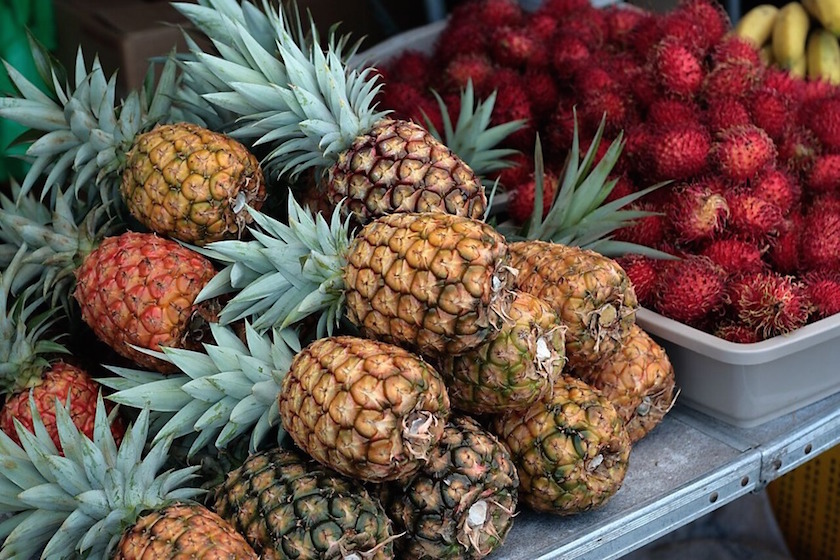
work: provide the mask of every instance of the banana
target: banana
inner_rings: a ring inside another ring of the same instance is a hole
[[[795,1],[787,4],[780,9],[774,24],[771,38],[775,60],[781,67],[792,68],[794,64],[805,57],[806,45],[810,22],[808,14],[800,3]]]
[[[836,36],[840,36],[840,2],[837,0],[802,0],[804,7],[815,19],[821,23],[823,27],[831,32]]]
[[[770,40],[775,21],[779,12],[779,8],[773,5],[767,4],[762,4],[753,8],[743,15],[734,28],[734,35],[751,40],[758,49]]]
[[[791,65],[789,69],[790,74],[795,77],[802,79],[806,78],[807,70],[807,58],[804,54],[802,57],[794,61]]]
[[[773,56],[772,45],[767,44],[760,49],[759,54],[760,59],[765,66],[770,66],[775,62]]]
[[[808,77],[813,80],[825,80],[832,84],[840,84],[840,45],[836,36],[825,29],[817,28],[810,35],[807,45],[807,69]]]

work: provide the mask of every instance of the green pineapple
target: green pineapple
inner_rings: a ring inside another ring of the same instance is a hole
[[[315,560],[392,560],[395,536],[390,522],[381,505],[360,482],[342,477],[293,451],[275,449],[251,455],[241,467],[231,472],[215,493],[214,509],[240,531],[264,560],[308,559]]]
[[[72,422],[69,411],[62,405],[56,405],[56,423],[65,455],[60,454],[49,436],[33,402],[34,430],[30,432],[17,422],[16,431],[23,445],[19,445],[0,431],[0,460],[4,466],[0,474],[0,481],[5,489],[0,495],[0,508],[11,516],[0,525],[0,558],[71,559],[81,557],[128,560],[189,558],[255,560],[259,557],[230,524],[194,500],[203,492],[189,485],[197,466],[160,472],[168,458],[169,440],[159,442],[142,456],[149,430],[149,411],[142,411],[118,447],[112,436],[102,397],[97,402],[93,438],[83,435]]]

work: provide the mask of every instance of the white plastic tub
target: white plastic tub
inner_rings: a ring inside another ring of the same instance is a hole
[[[738,344],[721,339],[645,309],[637,311],[637,323],[663,346],[674,366],[681,402],[735,426],[747,428],[758,425],[813,403],[840,390],[840,315],[836,315],[805,326],[789,334],[750,344]]]

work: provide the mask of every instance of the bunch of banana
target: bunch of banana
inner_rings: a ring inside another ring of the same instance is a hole
[[[759,5],[748,11],[735,25],[734,33],[752,42],[760,49],[762,58],[768,64],[774,64],[787,69],[796,77],[823,80],[833,84],[840,84],[840,44],[837,39],[840,34],[840,0],[803,0],[790,2],[781,8],[768,4]]]

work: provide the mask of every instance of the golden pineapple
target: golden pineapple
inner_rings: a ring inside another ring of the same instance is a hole
[[[536,510],[563,515],[573,514],[600,506],[609,500],[621,487],[626,473],[631,447],[630,439],[622,419],[610,401],[582,380],[565,375],[555,383],[551,393],[524,411],[515,411],[493,418],[492,430],[509,449],[520,478],[519,496],[521,501]]]
[[[241,236],[250,218],[245,205],[260,207],[265,197],[264,179],[258,161],[244,146],[234,139],[190,123],[177,121],[177,112],[172,106],[176,84],[174,58],[167,61],[155,90],[150,79],[143,90],[132,92],[118,104],[114,105],[116,80],[107,80],[97,59],[88,72],[79,53],[75,86],[62,91],[58,78],[50,83],[53,89],[48,96],[19,74],[12,75],[19,94],[0,98],[0,116],[23,124],[42,135],[26,150],[35,160],[24,181],[23,192],[27,192],[47,169],[44,190],[62,187],[65,174],[74,193],[89,204],[117,205],[124,203],[138,221],[156,233],[194,244]],[[48,60],[46,53],[33,53],[37,59]],[[64,69],[53,69],[60,76]],[[29,118],[37,112],[39,118]]]
[[[498,334],[477,348],[459,356],[443,356],[439,369],[446,381],[453,407],[472,413],[494,413],[526,408],[546,394],[563,370],[565,359],[564,328],[552,309],[539,299],[524,292],[515,292],[515,297]]]
[[[432,452],[428,462],[409,483],[389,483],[382,493],[386,509],[393,520],[397,530],[406,532],[396,543],[400,558],[406,560],[432,559],[441,560],[454,559],[476,560],[484,557],[502,545],[513,523],[517,502],[517,489],[519,482],[515,467],[507,450],[497,439],[467,416],[453,417],[446,427],[440,443]]]
[[[326,195],[333,205],[345,200],[342,208],[360,224],[394,212],[443,212],[476,219],[483,218],[487,203],[483,185],[469,166],[419,124],[387,118],[388,112],[376,110],[379,74],[372,68],[356,69],[347,66],[347,38],[333,36],[320,42],[315,24],[307,25],[266,4],[245,17],[230,9],[224,15],[183,4],[176,6],[193,23],[227,48],[209,54],[194,48],[195,63],[185,65],[188,86],[178,93],[190,100],[205,99],[219,111],[230,111],[228,122],[233,124],[231,134],[271,150],[263,162],[268,171],[288,172],[294,177],[310,169],[327,176]],[[311,40],[300,30],[309,27]]]
[[[616,355],[594,368],[574,372],[582,379],[600,391],[614,404],[619,414],[625,421],[631,442],[636,442],[661,422],[665,414],[671,409],[677,396],[674,371],[665,350],[638,326],[634,325],[627,340]]]
[[[318,339],[298,353],[284,379],[278,401],[283,426],[298,446],[320,462],[347,476],[377,482],[408,478],[421,468],[440,439],[450,411],[450,404],[442,378],[429,364],[402,348],[381,342],[348,336]]]
[[[614,356],[626,341],[635,322],[635,314],[638,304],[635,293],[627,275],[615,261],[593,251],[543,241],[521,241],[510,243],[511,265],[518,270],[516,287],[541,299],[551,306],[566,326],[566,356],[572,369],[591,367]]]
[[[360,481],[348,479],[293,451],[275,449],[253,454],[237,469],[229,473],[225,481],[215,491],[214,509],[244,535],[263,560],[308,559],[340,560],[344,559],[393,560],[394,537],[390,521],[382,506],[368,491]]]
[[[11,467],[0,470],[0,481],[9,492],[0,493],[0,506],[8,516],[4,523],[4,539],[0,548],[1,557],[59,559],[84,558],[130,560],[177,560],[187,558],[199,560],[257,560],[258,556],[232,525],[194,500],[204,491],[189,484],[199,467],[161,469],[170,464],[170,439],[157,443],[143,456],[150,428],[149,410],[141,411],[119,446],[112,436],[104,403],[100,396],[96,403],[93,437],[88,437],[74,425],[67,407],[58,404],[55,409],[55,419],[64,455],[60,454],[44,428],[43,420],[37,410],[33,411],[34,430],[30,431],[16,423],[17,436],[24,443],[21,447],[0,431],[0,462]]]

